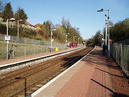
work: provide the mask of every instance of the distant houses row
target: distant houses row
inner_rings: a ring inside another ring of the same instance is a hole
[[[32,25],[32,24],[26,21],[27,22],[24,22],[20,21],[20,26],[25,27],[23,28],[28,28],[34,30],[40,30],[41,28],[41,24]],[[6,25],[6,21],[5,23],[2,17],[2,13],[0,13],[0,24],[2,24]],[[14,21],[11,21],[9,24],[9,26],[13,27],[11,26],[16,26],[18,24]]]

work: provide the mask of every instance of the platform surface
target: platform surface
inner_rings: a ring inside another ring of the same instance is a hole
[[[33,94],[32,93],[32,97],[112,97],[113,93],[112,85],[111,81],[110,76],[107,72],[109,71],[107,65],[112,63],[111,62],[110,60],[108,63],[108,58],[104,56],[103,56],[102,52],[102,48],[100,47],[96,47],[89,55],[85,57],[79,62],[74,65],[60,75],[48,85],[44,86]]]

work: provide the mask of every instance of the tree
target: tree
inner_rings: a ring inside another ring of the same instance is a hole
[[[3,10],[2,1],[0,1],[0,12]]]
[[[27,15],[24,10],[25,9],[20,8],[16,11],[15,16],[15,18],[18,20],[23,19],[21,20],[26,21],[28,17],[27,16]]]
[[[96,33],[94,37],[93,36],[93,41],[94,45],[101,45],[102,41],[102,35],[100,31],[96,32]]]
[[[64,34],[68,35],[68,38],[70,41],[73,41],[73,37],[77,36],[76,37],[74,41],[78,42],[78,39],[79,39],[79,41],[82,41],[83,40],[82,37],[80,36],[79,28],[76,28],[76,27],[72,27],[71,23],[69,21],[63,18],[62,18],[61,25],[63,27],[63,32],[64,32]],[[69,35],[68,35],[69,34]]]
[[[65,30],[63,27],[64,26],[58,25],[57,24],[56,29],[53,34],[55,39],[59,40],[59,41],[64,43],[66,40],[66,39],[65,35],[66,37]]]
[[[64,29],[65,31],[64,32],[68,34],[69,32],[70,34],[70,30],[72,27],[69,21],[63,18],[62,17],[61,25]]]
[[[50,35],[52,25],[53,25],[51,21],[47,20],[49,21],[45,21],[43,24],[44,29],[47,34]]]
[[[121,41],[127,39],[129,39],[129,19],[126,19],[122,21],[117,23],[113,26],[110,28],[110,35],[112,40],[115,41]]]
[[[91,38],[86,41],[86,45],[89,46],[93,47],[94,45],[92,38]]]
[[[3,13],[3,18],[5,22],[7,19],[13,18],[13,13],[12,8],[10,3],[7,3],[2,13]]]
[[[70,28],[71,26],[70,22],[63,17],[61,23],[64,28]]]
[[[87,45],[90,46],[101,45],[102,41],[102,37],[103,37],[100,31],[97,31],[95,35],[87,41]]]

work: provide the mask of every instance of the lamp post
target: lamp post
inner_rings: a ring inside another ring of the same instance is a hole
[[[106,21],[105,25],[106,23],[106,27],[105,40],[105,44],[108,48],[108,56],[110,56],[110,43],[109,42],[110,38],[109,25],[109,18],[110,20],[109,13],[109,8],[108,10],[104,10],[103,8],[99,10],[96,11],[98,12],[102,12],[106,11],[107,13],[105,15],[105,23]]]
[[[7,19],[6,22],[6,34],[5,38],[6,42],[6,59],[9,59],[9,43],[10,39],[9,32],[9,21],[15,21],[15,18],[10,18],[12,19]]]
[[[52,39],[53,33],[51,29],[51,45],[50,50],[52,53],[52,47],[53,47],[52,43]]]
[[[68,35],[66,33],[66,39],[65,43],[67,44],[67,39]]]
[[[19,20],[17,20],[17,36],[19,42]]]
[[[20,24],[20,21],[21,23],[22,19],[18,19],[17,22],[17,37],[19,42],[20,35],[19,31],[20,27],[19,28]]]
[[[6,42],[6,59],[9,59],[8,53],[10,53],[8,51],[9,47],[8,47],[10,39],[10,36],[8,34],[8,23],[9,19],[7,19],[6,24],[6,29],[7,27],[6,32],[7,30],[5,38]]]
[[[27,79],[24,77],[17,77],[14,79],[21,80],[19,79],[24,79],[25,85],[25,95],[24,93],[25,97],[27,97]]]
[[[73,36],[73,43],[75,41],[75,37],[76,37],[78,36]]]
[[[66,36],[66,44],[68,41],[68,37],[69,33],[67,33]]]
[[[74,35],[72,41],[73,43],[74,41]]]
[[[53,40],[54,42],[53,37],[53,31],[57,29],[54,28],[51,28],[51,43],[50,52],[52,52],[53,44]]]

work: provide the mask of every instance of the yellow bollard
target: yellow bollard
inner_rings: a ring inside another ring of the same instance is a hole
[[[55,50],[57,53],[59,50],[59,48],[56,47]]]

